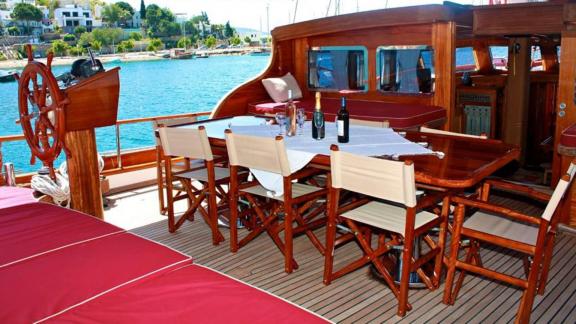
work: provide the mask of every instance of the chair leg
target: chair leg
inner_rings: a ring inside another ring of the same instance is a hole
[[[443,296],[443,303],[450,305],[454,304],[454,299],[452,297],[452,289],[456,268],[456,263],[458,256],[459,246],[461,234],[461,229],[464,213],[464,206],[458,205],[455,212],[455,216],[453,232],[452,234],[450,255],[448,261],[444,295]]]
[[[174,204],[174,200],[172,195],[173,193],[173,186],[171,172],[171,166],[168,164],[166,164],[167,159],[165,159],[165,164],[166,170],[166,178],[167,200],[167,208],[168,218],[169,232],[172,233],[176,231],[175,225]]]
[[[529,323],[530,317],[538,283],[539,269],[541,265],[541,257],[537,254],[534,259],[530,268],[530,272],[528,278],[528,286],[524,292],[521,299],[520,304],[515,323]]]
[[[538,289],[537,291],[539,295],[543,295],[545,292],[545,288],[547,283],[547,279],[549,272],[552,257],[553,253],[553,249],[555,238],[555,233],[549,233],[548,237],[544,251],[544,257],[542,265],[541,274],[539,281]]]
[[[326,241],[325,250],[324,257],[325,255],[324,274],[323,281],[325,285],[329,285],[332,281],[333,265],[336,231],[336,212],[339,199],[339,190],[331,188],[329,193],[328,200],[328,216],[326,232]]]
[[[406,235],[404,242],[404,246],[402,258],[403,265],[401,273],[400,282],[400,287],[399,304],[398,308],[397,315],[402,317],[406,315],[407,309],[408,298],[409,278],[411,270],[413,246],[414,244],[414,239],[413,235]]]
[[[165,214],[167,210],[166,211],[164,196],[165,187],[163,174],[162,165],[163,160],[160,146],[156,146],[156,159],[157,179],[157,183],[159,203],[159,210],[160,214]]]
[[[285,201],[284,210],[285,214],[284,221],[284,236],[285,272],[288,273],[293,273],[293,234],[292,236],[293,210],[291,202],[286,203]]]
[[[237,226],[238,212],[238,180],[237,167],[230,165],[230,185],[228,194],[229,198],[230,214],[229,227],[230,225],[230,252],[237,252],[238,248],[238,230]]]
[[[441,219],[440,228],[438,236],[438,246],[440,250],[437,256],[436,255],[433,277],[433,284],[435,288],[438,288],[440,284],[440,280],[442,273],[442,269],[445,247],[446,241],[448,220],[448,216],[450,212],[450,197],[445,197],[443,201],[443,205],[441,213]]]
[[[476,241],[472,241],[468,250],[465,261],[467,263],[471,263],[480,266],[480,260],[478,252],[479,245]],[[459,276],[456,282],[455,287],[452,293],[451,300],[452,298],[452,304],[456,300],[463,283],[466,274],[465,270],[461,269]]]

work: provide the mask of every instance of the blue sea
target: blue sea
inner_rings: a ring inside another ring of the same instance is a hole
[[[211,111],[223,96],[238,85],[257,76],[268,66],[270,56],[215,56],[207,59],[179,60],[168,60],[122,63],[105,65],[105,69],[119,65],[121,83],[118,119],[125,119],[204,111]],[[0,135],[22,134],[22,128],[14,122],[18,119],[17,92],[17,82],[0,83]],[[151,123],[121,125],[121,146],[123,150],[153,145],[154,141]],[[30,151],[25,142],[9,142],[2,145],[3,162],[14,162],[17,171],[36,171],[42,166],[40,160],[34,165],[30,166]],[[114,151],[116,147],[114,126],[96,129],[98,152]],[[69,66],[58,66],[53,68],[55,76],[67,71],[71,68]],[[55,165],[64,160],[63,155]]]

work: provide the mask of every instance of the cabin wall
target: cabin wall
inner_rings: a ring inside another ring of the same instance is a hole
[[[453,21],[399,26],[386,26],[370,28],[349,30],[310,36],[274,41],[273,51],[269,68],[262,74],[253,80],[246,83],[233,91],[221,102],[213,113],[212,117],[220,117],[247,113],[247,104],[270,100],[260,81],[265,78],[280,76],[288,72],[292,73],[298,82],[305,98],[312,98],[314,90],[308,89],[308,51],[314,47],[339,46],[365,46],[367,50],[368,81],[368,91],[346,94],[351,99],[355,99],[396,103],[435,105],[444,107],[447,111],[448,120],[452,119],[454,100],[454,61],[455,31],[456,25]],[[435,92],[431,94],[410,94],[386,93],[377,89],[377,47],[391,45],[430,45],[434,48],[435,85]],[[325,98],[336,98],[342,95],[337,92],[322,91]]]

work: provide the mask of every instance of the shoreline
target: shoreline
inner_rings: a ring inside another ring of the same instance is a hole
[[[135,53],[103,55],[96,57],[104,64],[117,61],[124,62],[151,61],[158,60],[162,60],[163,58],[159,56],[155,56],[152,52],[137,52]],[[0,61],[0,69],[23,69],[29,61],[26,59],[21,59],[19,60],[12,60]],[[86,56],[81,56],[75,57],[66,56],[62,57],[53,57],[52,66],[72,65],[73,62],[81,58],[86,58]],[[46,64],[47,58],[39,58],[34,60]]]

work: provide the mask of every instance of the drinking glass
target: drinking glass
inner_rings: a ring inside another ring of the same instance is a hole
[[[275,114],[275,118],[278,125],[279,125],[280,129],[279,135],[284,136],[286,132],[286,122],[287,124],[286,114],[283,112],[279,112]]]
[[[297,122],[298,126],[297,131],[297,135],[303,135],[304,131],[304,125],[306,120],[306,116],[305,109],[303,108],[298,108],[297,111]]]

